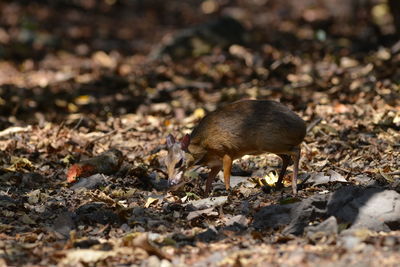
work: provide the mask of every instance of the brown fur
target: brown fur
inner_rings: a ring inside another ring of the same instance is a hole
[[[288,154],[303,141],[306,131],[306,127],[304,121],[296,114],[280,103],[274,101],[247,100],[236,102],[210,113],[202,119],[198,126],[192,131],[189,151],[194,155],[195,159],[205,153],[210,154],[216,154],[221,157],[228,153],[235,159],[247,154],[259,154],[267,152],[278,154]]]
[[[188,151],[193,158],[188,165],[195,164],[208,165],[211,169],[206,185],[206,194],[209,194],[211,184],[219,170],[223,167],[226,189],[229,189],[230,175],[233,160],[249,154],[254,155],[268,152],[276,154],[283,159],[282,169],[279,176],[278,185],[281,184],[287,167],[292,156],[294,160],[294,172],[292,184],[294,193],[296,193],[296,184],[300,151],[300,145],[304,138],[306,133],[306,126],[303,120],[296,114],[280,103],[274,101],[262,100],[242,100],[228,105],[211,113],[204,117],[191,133]],[[181,157],[176,152],[172,152],[172,145],[169,150],[171,153],[168,160],[170,172],[168,173],[173,173],[172,168]],[[178,142],[174,148],[179,149]],[[173,159],[174,154],[176,159]]]

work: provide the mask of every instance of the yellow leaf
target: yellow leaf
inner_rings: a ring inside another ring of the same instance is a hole
[[[67,101],[60,99],[56,99],[55,102],[56,106],[64,108],[67,107],[68,104]]]
[[[77,97],[76,97],[74,102],[76,103],[74,104],[81,105],[86,105],[90,103],[91,101],[91,97],[88,95],[82,95]]]
[[[14,165],[19,165],[24,166],[33,167],[33,165],[29,160],[25,158],[17,157],[13,156],[11,159],[11,163]]]
[[[147,208],[152,204],[154,203],[154,204],[158,202],[158,200],[159,199],[150,197],[148,198],[147,199],[146,203],[144,207]]]
[[[204,109],[200,108],[198,108],[194,111],[193,116],[198,119],[205,117],[203,116],[205,116],[205,112]]]
[[[12,156],[11,159],[11,166],[7,168],[5,168],[6,170],[14,172],[16,171],[20,171],[24,169],[28,169],[29,170],[34,169],[34,168],[33,164],[28,160],[29,159]]]
[[[270,173],[266,174],[264,178],[263,178],[266,183],[271,186],[275,184],[278,180],[278,176],[276,172],[268,172]]]
[[[69,112],[77,112],[78,111],[78,107],[74,104],[72,103],[68,103],[68,108]]]
[[[62,159],[60,161],[65,164],[66,164],[66,165],[71,163],[74,159],[75,158],[71,155],[68,155],[66,156]]]

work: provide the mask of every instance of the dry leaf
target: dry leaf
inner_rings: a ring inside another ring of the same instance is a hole
[[[11,159],[11,164],[13,164],[9,167],[4,169],[6,170],[14,172],[26,170],[33,170],[34,168],[34,166],[31,161],[26,158],[12,156]]]
[[[198,217],[203,215],[210,216],[217,216],[218,214],[218,212],[212,210],[215,208],[213,207],[211,208],[200,210],[193,211],[188,214],[187,219],[188,221],[192,220]]]
[[[276,172],[270,172],[264,176],[263,179],[267,185],[271,186],[275,185],[278,180],[279,176]]]
[[[116,252],[112,251],[107,251],[88,249],[79,249],[75,250],[71,250],[67,251],[66,257],[60,262],[68,266],[78,265],[81,263],[95,263],[97,262],[116,255]]]
[[[160,249],[150,240],[149,235],[148,233],[144,233],[136,232],[137,233],[132,233],[128,235],[123,238],[123,243],[125,246],[138,247],[144,250],[148,253],[152,255],[155,255],[162,258],[171,259],[171,258],[172,257],[165,253]]]
[[[149,198],[148,197],[144,206],[146,208],[150,207],[151,204],[153,204],[157,203],[159,199],[158,198],[154,198],[150,197]]]

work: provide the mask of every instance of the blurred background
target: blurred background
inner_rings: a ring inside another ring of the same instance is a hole
[[[153,0],[72,0],[21,1],[1,1],[0,7],[0,130],[14,124],[37,123],[47,120],[62,121],[72,114],[81,113],[104,117],[135,112],[170,116],[180,119],[193,112],[199,104],[211,111],[219,103],[246,97],[271,98],[292,103],[300,110],[305,110],[311,98],[320,103],[324,97],[352,103],[361,98],[372,101],[377,95],[391,106],[396,105],[400,77],[399,64],[400,2],[395,0],[204,0],[171,1]],[[322,96],[315,92],[326,92]],[[383,86],[386,90],[376,91]]]

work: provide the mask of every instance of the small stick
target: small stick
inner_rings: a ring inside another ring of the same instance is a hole
[[[351,171],[341,167],[337,166],[332,166],[335,168],[342,171],[347,173],[351,173]]]
[[[113,130],[101,136],[96,138],[91,141],[90,141],[86,144],[86,148],[87,147],[92,144],[102,139],[114,134],[115,133],[119,131],[117,130]],[[127,128],[126,128],[120,131],[120,133],[124,133],[134,128],[135,127],[129,127]]]
[[[89,142],[89,144],[94,143],[113,134],[117,132],[117,130],[113,130],[109,132],[104,134],[104,135],[98,137]]]
[[[83,119],[83,117],[82,115],[76,125],[72,128],[72,130],[76,130],[80,125]]]
[[[304,141],[302,144],[306,149],[307,151],[311,151],[311,149]]]
[[[169,188],[168,187],[168,191],[176,191],[183,186],[189,182],[187,181],[183,181],[179,183]]]
[[[302,181],[300,185],[303,185],[310,179],[311,175],[309,173]]]
[[[64,120],[63,120],[58,129],[56,133],[55,138],[57,138],[58,137],[60,132],[64,126],[66,121]]]
[[[308,126],[306,132],[310,132],[314,127],[322,121],[322,118],[318,117],[312,121]]]

